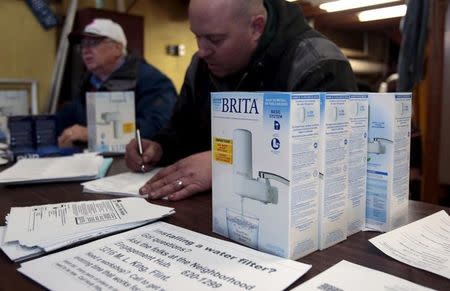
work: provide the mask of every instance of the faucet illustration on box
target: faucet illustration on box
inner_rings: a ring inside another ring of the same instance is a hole
[[[250,131],[242,129],[235,129],[233,132],[233,189],[235,194],[241,197],[241,207],[240,211],[230,208],[226,209],[226,214],[228,233],[228,237],[243,244],[254,248],[258,248],[259,238],[258,240],[260,226],[258,217],[255,217],[244,212],[244,199],[249,199],[260,202],[266,205],[270,203],[274,205],[278,204],[278,188],[270,184],[270,180],[275,180],[289,186],[289,180],[275,174],[263,171],[259,171],[257,179],[253,178],[252,143],[252,135]]]
[[[397,117],[401,117],[405,116],[409,117],[411,113],[410,114],[410,109],[411,109],[409,104],[404,102],[399,102],[397,103],[396,104],[396,113]]]
[[[388,139],[382,138],[376,137],[378,138],[373,138],[373,139],[368,141],[368,153],[381,154],[385,154],[386,152],[386,145],[387,143],[391,144],[394,142],[393,141]]]
[[[121,138],[123,133],[122,126],[122,117],[120,112],[105,112],[101,113],[101,118],[104,122],[105,125],[113,124],[113,128],[114,136],[115,139]],[[96,124],[100,124],[102,123],[98,123]]]
[[[314,110],[313,106],[303,106],[299,108],[298,114],[297,114],[294,116],[298,118],[297,122],[302,123],[300,124],[308,123],[315,118],[317,114],[315,108]]]
[[[364,116],[364,114],[367,114],[367,105],[362,102],[353,102],[352,104],[351,102],[351,107],[349,110],[351,116],[353,117]]]
[[[270,185],[269,179],[276,180],[288,186],[290,181],[280,176],[269,172],[259,171],[258,178],[254,179],[252,174],[253,170],[252,151],[252,136],[250,131],[242,129],[235,129],[233,133],[233,180],[234,192],[241,197],[256,200],[266,204],[270,203],[274,204],[278,204],[278,189],[275,187]]]
[[[346,116],[346,110],[344,107],[335,105],[336,106],[330,106],[328,110],[327,111],[327,121],[330,122],[335,122],[341,119]]]

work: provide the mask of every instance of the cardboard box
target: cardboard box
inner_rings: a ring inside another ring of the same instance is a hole
[[[88,92],[86,95],[87,113],[88,133],[88,147],[90,151],[101,152],[124,153],[126,146],[135,135],[135,111],[134,92]]]
[[[212,161],[213,231],[247,246],[282,257],[297,259],[318,249],[318,133],[320,121],[320,93],[298,93],[264,92],[260,93],[240,92],[212,93]]]
[[[59,149],[58,145],[56,133],[56,117],[53,115],[35,115],[34,118],[34,126],[35,144],[36,150],[40,157],[45,156],[59,155],[63,152]]]
[[[388,231],[403,225],[407,222],[407,213],[409,197],[409,171],[412,101],[411,93],[369,93],[369,124],[367,186],[366,208],[366,227],[382,231]]]
[[[50,156],[58,156],[73,153],[73,150],[65,149],[60,149],[57,144],[56,129],[56,117],[53,115],[16,115],[8,117],[8,127],[11,137],[10,148],[13,153],[16,160],[23,158],[36,158]]]
[[[319,249],[325,249],[347,238],[347,227],[346,206],[348,183],[348,153],[349,125],[348,102],[349,98],[348,94],[342,93],[321,93],[321,99],[319,157],[319,170],[320,174],[319,183]]]
[[[367,93],[349,93],[349,145],[348,180],[347,211],[347,237],[362,230],[365,226],[366,196],[367,162],[367,149],[368,127],[368,97]]]
[[[16,160],[22,158],[37,158],[39,157],[36,151],[35,141],[34,126],[34,120],[32,116],[28,115],[23,115],[21,116],[10,116],[8,119],[8,129],[11,134],[10,141],[10,148],[14,154],[14,157]]]

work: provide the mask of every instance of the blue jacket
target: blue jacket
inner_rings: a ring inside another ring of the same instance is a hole
[[[59,136],[65,128],[78,124],[87,126],[86,105],[85,93],[91,91],[134,91],[135,97],[136,127],[140,129],[141,136],[148,139],[153,137],[170,119],[173,107],[177,98],[177,93],[171,81],[157,69],[142,59],[132,55],[128,55],[125,59],[124,63],[105,80],[97,90],[94,89],[90,81],[93,74],[88,74],[84,79],[80,88],[79,98],[66,104],[56,113],[57,127],[57,135]]]

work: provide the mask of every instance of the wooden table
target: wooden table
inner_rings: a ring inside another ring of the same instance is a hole
[[[320,273],[340,261],[345,260],[400,277],[424,286],[440,290],[450,290],[450,280],[432,273],[415,268],[395,260],[384,254],[367,241],[379,233],[373,232],[361,232],[351,236],[344,241],[323,251],[317,251],[299,260],[304,263],[312,264],[311,270],[292,285],[296,286]],[[82,188],[79,183],[53,183],[49,184],[43,184],[8,187],[0,186],[0,224],[4,225],[4,217],[13,206],[28,206],[42,204],[97,199],[111,199],[110,195],[90,194],[82,193]],[[163,220],[169,223],[217,238],[227,239],[212,232],[211,193],[203,193],[182,201],[175,202],[161,201],[154,201],[154,203],[170,206],[176,208],[176,214]],[[18,264],[10,261],[4,253],[0,251],[0,290],[43,290],[44,288],[30,279],[17,272]],[[420,202],[411,201],[408,214],[408,221],[411,222],[443,209],[450,213],[450,209]],[[116,174],[127,170],[123,159],[118,159],[113,164],[107,175]]]

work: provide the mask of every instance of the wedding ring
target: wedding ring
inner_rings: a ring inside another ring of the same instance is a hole
[[[179,179],[178,178],[175,182],[175,186],[179,189],[183,188],[183,181]]]

